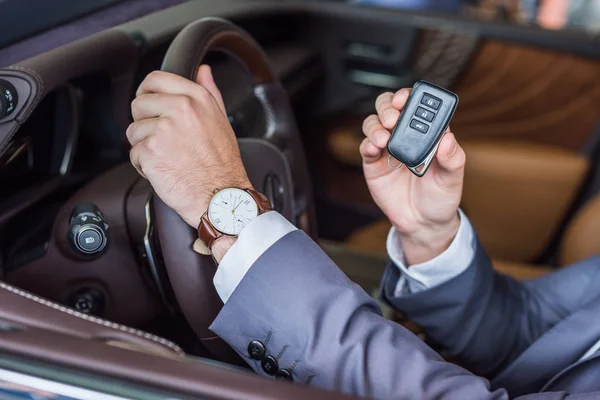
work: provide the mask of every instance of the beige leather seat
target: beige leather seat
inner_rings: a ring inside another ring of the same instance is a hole
[[[387,220],[379,220],[355,232],[346,240],[346,244],[353,249],[370,253],[386,254],[385,243],[388,232],[391,226]],[[540,266],[524,263],[506,261],[495,259],[493,262],[495,268],[504,273],[519,279],[532,279],[550,272],[552,268],[544,266]]]
[[[558,267],[565,267],[579,261],[600,253],[600,193],[587,202],[576,214],[567,227],[560,244],[558,256]],[[385,240],[391,224],[386,220],[379,220],[355,232],[347,239],[346,244],[354,249],[374,253],[385,254]],[[495,258],[493,262],[495,269],[518,279],[532,279],[552,271],[552,267],[522,262],[507,261]]]

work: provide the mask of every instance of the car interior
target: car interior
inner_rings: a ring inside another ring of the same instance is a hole
[[[87,2],[39,1],[39,14],[26,23],[7,18],[0,40],[0,350],[6,360],[19,359],[49,366],[54,370],[105,377],[120,382],[102,390],[113,394],[125,386],[142,386],[183,398],[254,399],[347,398],[342,394],[315,389],[307,382],[289,382],[256,376],[246,365],[247,354],[238,354],[208,329],[222,305],[211,281],[217,268],[211,257],[192,252],[196,232],[154,194],[148,182],[131,166],[125,132],[132,119],[129,105],[146,74],[160,69],[192,79],[201,62],[212,66],[252,184],[266,195],[275,209],[312,237],[350,278],[376,297],[379,280],[388,261],[385,244],[391,226],[371,198],[363,177],[359,148],[363,118],[373,113],[376,95],[426,80],[454,91],[461,99],[450,127],[467,153],[464,193],[461,204],[498,270],[519,279],[532,279],[600,252],[600,215],[600,56],[599,35],[584,29],[552,29],[508,19],[506,10],[465,8],[462,13],[382,7],[356,2],[304,0],[95,0]],[[385,308],[383,313],[426,339],[417,326]],[[23,10],[19,1],[0,2],[0,16]]]

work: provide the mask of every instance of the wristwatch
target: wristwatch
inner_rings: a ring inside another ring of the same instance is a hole
[[[216,191],[211,199],[207,210],[202,216],[198,228],[198,237],[201,243],[196,242],[194,245],[194,250],[202,254],[211,254],[211,249],[214,242],[219,238],[225,235],[235,237],[237,237],[244,227],[259,215],[272,210],[270,201],[262,194],[252,189],[227,188]]]

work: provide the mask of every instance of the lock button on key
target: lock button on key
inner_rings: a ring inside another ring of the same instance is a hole
[[[430,122],[432,121],[434,117],[434,113],[425,109],[421,107],[418,107],[416,113],[414,114],[418,117]]]

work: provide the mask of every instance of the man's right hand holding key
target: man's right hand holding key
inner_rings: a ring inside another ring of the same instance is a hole
[[[410,89],[404,88],[395,93],[387,92],[380,95],[376,101],[377,113],[366,118],[363,124],[363,132],[366,136],[360,147],[365,177],[373,199],[386,215],[398,232],[407,265],[423,263],[436,257],[447,249],[459,229],[460,221],[457,211],[461,200],[465,161],[465,154],[449,128],[441,141],[435,158],[429,170],[424,176],[419,178],[403,167],[397,170],[392,169],[388,164],[388,154],[386,147],[394,127],[410,95]]]

